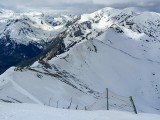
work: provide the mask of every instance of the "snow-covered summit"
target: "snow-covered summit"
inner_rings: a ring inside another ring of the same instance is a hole
[[[2,12],[0,15],[0,23],[1,21],[0,29],[1,27],[0,34],[0,38],[2,39],[7,37],[5,36],[9,36],[10,39],[15,41],[16,43],[25,44],[29,43],[30,42],[39,42],[44,41],[46,42],[52,39],[63,27],[66,21],[67,22],[69,20],[69,16],[63,17],[63,20],[61,16],[57,18],[53,16],[39,12],[31,12],[25,13],[27,12],[21,13],[15,13],[12,11],[5,10],[1,10]],[[54,21],[54,25],[53,23]]]
[[[114,25],[127,28],[134,32],[143,34],[143,33],[152,38],[152,40],[157,41],[157,43],[160,39],[159,37],[160,35],[159,29],[160,25],[160,18],[159,13],[149,12],[144,12],[139,10],[135,8],[126,8],[121,10],[119,9],[109,8],[107,7],[90,14],[84,14],[78,17],[74,20],[73,21],[72,25],[68,27],[68,28],[64,34],[68,36],[65,36],[67,40],[64,40],[66,46],[69,46],[76,42],[82,41],[82,40],[86,39],[90,39],[94,38],[98,36],[108,29],[110,27],[113,25]]]

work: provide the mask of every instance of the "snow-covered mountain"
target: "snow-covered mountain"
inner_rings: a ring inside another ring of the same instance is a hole
[[[32,41],[40,43],[41,42],[47,42],[51,39],[62,29],[66,22],[67,22],[73,18],[71,15],[63,15],[55,16],[49,13],[33,12],[15,13],[12,11],[2,9],[0,13],[0,20],[1,26],[0,37],[2,38],[6,38],[7,35],[11,40],[13,40],[20,44],[27,44]]]
[[[12,11],[8,10],[1,9],[0,12],[0,61],[2,62],[0,72],[4,72],[5,69],[14,65],[14,66],[24,60],[32,58],[40,54],[46,47],[48,42],[55,37],[56,37],[59,32],[63,31],[63,28],[67,21],[68,22],[71,18],[72,20],[72,16],[68,15],[64,15],[56,16],[54,14],[37,12],[16,13]],[[11,59],[8,63],[3,59]]]
[[[122,10],[111,8],[105,8],[90,14],[84,14],[73,19],[67,22],[62,32],[49,42],[49,45],[45,51],[40,55],[39,60],[34,62],[34,64],[21,67],[13,67],[7,70],[5,73],[0,76],[1,83],[0,100],[4,102],[14,102],[36,103],[43,104],[55,107],[66,108],[72,103],[71,108],[75,109],[78,104],[78,109],[106,109],[106,88],[120,96],[113,100],[110,97],[110,103],[112,103],[109,107],[114,109],[117,103],[120,107],[116,109],[120,110],[124,110],[125,106],[121,106],[120,98],[127,103],[127,96],[132,96],[134,100],[138,112],[143,112],[160,113],[160,37],[160,33],[159,29],[160,23],[160,14],[151,12],[139,12],[130,8],[127,8]],[[126,100],[123,96],[126,96]]]

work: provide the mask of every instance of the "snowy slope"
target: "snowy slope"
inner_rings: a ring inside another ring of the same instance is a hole
[[[2,75],[0,77],[1,83],[0,100],[4,102],[11,102],[15,103],[19,102],[44,104],[55,107],[59,106],[61,108],[67,108],[72,100],[71,108],[75,109],[78,104],[78,109],[85,109],[85,105],[89,109],[96,101],[96,104],[93,110],[102,110],[106,109],[106,99],[100,100],[106,96],[104,96],[106,88],[115,93],[121,96],[133,96],[138,112],[160,113],[160,57],[160,50],[159,33],[158,29],[159,23],[155,21],[160,20],[158,13],[147,13],[143,12],[141,13],[133,11],[129,8],[121,10],[110,8],[105,8],[90,14],[85,14],[78,17],[66,25],[66,30],[60,34],[60,37],[65,46],[66,52],[56,56],[57,51],[54,48],[47,52],[45,57],[39,61],[37,61],[32,65],[22,69],[13,67],[8,70]],[[152,14],[154,19],[146,18],[147,14]],[[117,105],[121,103],[118,100],[109,102],[116,102]],[[126,110],[122,108],[117,110]],[[49,56],[50,60],[46,58]],[[51,55],[53,51],[54,55]]]
[[[1,104],[0,107],[1,107],[0,112],[0,120],[40,120],[51,120],[55,119],[62,120],[91,120],[95,119],[102,120],[121,120],[119,119],[125,120],[129,120],[127,119],[134,120],[143,120],[141,119],[150,120],[159,120],[160,118],[160,116],[159,115],[151,114],[140,114],[136,115],[131,113],[126,112],[110,111],[92,111],[70,110],[58,109],[45,106],[36,105],[28,104]]]

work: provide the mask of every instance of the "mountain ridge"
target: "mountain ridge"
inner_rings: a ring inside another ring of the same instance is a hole
[[[33,99],[17,89],[14,85],[12,81],[16,83],[37,99],[44,104],[48,104],[48,100],[52,99],[50,106],[54,106],[57,101],[61,100],[61,107],[67,106],[71,98],[73,99],[73,106],[79,105],[80,108],[91,105],[93,103],[102,96],[106,88],[107,88],[116,93],[123,96],[133,96],[138,112],[147,112],[159,114],[160,106],[159,107],[160,94],[159,65],[160,61],[159,46],[160,46],[159,39],[160,34],[158,30],[154,30],[159,28],[159,14],[149,13],[150,14],[154,14],[154,19],[145,17],[147,13],[137,13],[133,11],[129,11],[128,9],[120,10],[112,8],[105,8],[90,14],[83,14],[70,21],[63,31],[55,38],[50,41],[50,46],[39,58],[34,64],[25,66],[19,69],[14,67],[8,70],[0,76],[2,90],[0,93],[1,99],[16,102],[6,97],[9,96],[22,102],[35,103]],[[104,109],[104,106],[100,106],[94,109]],[[8,92],[12,90],[15,96]],[[106,101],[102,101],[105,106]]]

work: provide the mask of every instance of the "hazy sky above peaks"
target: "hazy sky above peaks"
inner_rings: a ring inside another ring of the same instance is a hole
[[[0,7],[2,8],[19,9],[17,10],[31,8],[37,9],[44,8],[61,9],[73,9],[83,11],[92,11],[105,7],[123,8],[130,7],[137,7],[143,9],[159,12],[160,12],[160,7],[159,9],[160,1],[160,0],[0,0]]]

